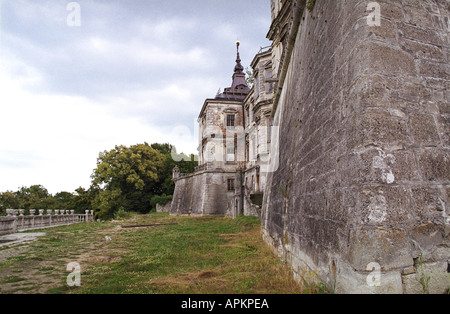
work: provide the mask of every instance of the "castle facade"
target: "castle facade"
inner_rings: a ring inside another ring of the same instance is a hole
[[[267,168],[269,164],[271,134],[273,125],[272,120],[273,83],[272,78],[272,56],[270,47],[263,49],[256,55],[251,64],[253,71],[253,85],[250,89],[247,83],[239,52],[240,43],[237,42],[236,64],[233,73],[231,86],[218,93],[215,97],[206,99],[198,116],[199,130],[199,144],[198,148],[199,164],[194,173],[185,174],[179,172],[178,168],[173,169],[173,179],[175,183],[175,190],[170,212],[179,215],[212,215],[236,217],[241,214],[259,216],[266,179]]]
[[[194,174],[181,174],[174,169],[176,187],[172,207],[172,214],[220,215],[235,216],[241,214],[257,215],[261,218],[263,238],[280,258],[289,264],[296,280],[320,282],[334,293],[448,293],[450,265],[450,154],[449,33],[450,9],[448,1],[434,0],[327,1],[323,0],[271,0],[272,20],[267,36],[272,42],[270,50],[259,52],[252,63],[255,75],[254,87],[250,90],[245,83],[238,55],[231,88],[204,103],[199,119],[201,133],[199,141],[200,166]],[[262,207],[258,198],[263,194]]]

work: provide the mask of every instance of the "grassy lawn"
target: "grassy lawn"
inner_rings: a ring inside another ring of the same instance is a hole
[[[0,249],[0,293],[43,293],[106,294],[119,293],[132,294],[136,293],[189,294],[203,293],[216,294],[226,293],[235,294],[293,294],[302,292],[301,286],[293,281],[290,270],[276,258],[261,238],[259,220],[254,217],[240,217],[236,219],[209,217],[179,217],[166,214],[150,214],[146,215],[135,215],[125,220],[107,222],[83,223],[43,230],[48,234],[34,242]],[[65,282],[70,272],[66,268],[70,262],[77,262],[81,267],[81,287],[71,287]],[[123,225],[145,225],[147,224],[163,224],[156,226],[122,228]]]

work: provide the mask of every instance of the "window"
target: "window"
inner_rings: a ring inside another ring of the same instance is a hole
[[[252,152],[251,160],[254,161],[258,160],[257,159],[257,153],[258,155],[257,148],[257,139],[255,135],[254,134],[251,138]]]
[[[234,144],[233,146],[232,143],[229,145],[227,145],[226,151],[227,155],[226,153],[227,162],[235,162],[235,149]]]
[[[234,146],[229,147],[228,145],[227,150],[227,155],[233,155],[235,154],[235,150]]]
[[[227,115],[227,127],[234,127],[235,125],[235,115]]]
[[[272,119],[270,119],[267,135],[267,143],[271,143],[272,132],[273,128],[274,120]]]
[[[227,187],[228,191],[234,191],[235,189],[235,179],[228,179],[227,182]]]
[[[269,82],[265,84],[265,91],[268,92],[273,92],[274,86],[273,82],[269,81]],[[271,79],[273,74],[271,67],[270,69],[266,69],[265,74],[265,78],[270,80]]]
[[[271,82],[272,76],[272,68],[267,68],[264,72],[264,77],[268,82],[264,84],[264,90],[267,92],[273,92],[273,88],[274,88],[272,80]]]
[[[249,155],[249,141],[246,141],[245,148],[245,161],[248,162],[250,160]]]

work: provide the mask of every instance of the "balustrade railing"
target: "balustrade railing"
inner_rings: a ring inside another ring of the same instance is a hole
[[[0,235],[9,234],[37,228],[43,228],[61,225],[64,225],[82,222],[90,222],[94,221],[94,217],[93,210],[86,210],[84,214],[75,214],[74,210],[53,209],[46,210],[46,214],[42,208],[38,210],[34,209],[29,209],[29,215],[24,215],[25,211],[24,209],[6,209],[7,216],[0,217]]]

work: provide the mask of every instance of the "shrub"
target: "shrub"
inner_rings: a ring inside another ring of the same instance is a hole
[[[136,213],[126,211],[123,207],[120,207],[114,214],[114,219],[117,220],[121,220],[126,219],[130,217]]]
[[[156,204],[159,204],[163,206],[172,201],[173,196],[171,195],[166,195],[164,194],[160,196],[158,195],[153,196],[150,201],[150,206],[152,207],[152,211],[154,209],[156,209]]]

